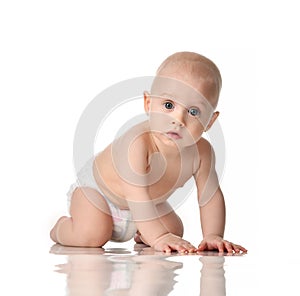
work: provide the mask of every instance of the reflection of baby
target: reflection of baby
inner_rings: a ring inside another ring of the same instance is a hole
[[[117,295],[143,295],[147,296],[158,295],[168,295],[173,289],[176,282],[175,279],[176,275],[175,270],[182,268],[183,263],[166,260],[166,257],[151,255],[149,256],[139,256],[121,257],[117,258],[112,256],[110,259],[114,262],[114,271],[116,275],[114,279],[112,274],[111,288],[107,290],[112,292],[106,295],[116,295],[114,292],[116,290],[120,291],[120,282],[124,281],[124,278],[130,279],[127,288],[124,284],[123,289],[124,294],[117,293]],[[124,274],[120,274],[121,270],[123,270]]]
[[[168,295],[173,289],[175,282],[175,270],[182,268],[182,263],[165,260],[168,257],[157,256],[153,255],[149,256],[106,256],[86,254],[73,254],[68,256],[67,263],[59,265],[59,272],[66,273],[67,277],[68,295],[136,295]]]
[[[220,113],[215,111],[221,87],[221,77],[218,69],[213,62],[201,55],[189,52],[180,52],[172,55],[165,60],[159,68],[150,92],[144,92],[144,108],[150,119],[138,124],[117,139],[103,151],[90,160],[79,173],[77,182],[70,192],[70,217],[61,217],[51,231],[51,238],[62,245],[95,247],[102,246],[109,240],[126,241],[135,236],[136,242],[144,242],[159,251],[191,252],[216,249],[222,252],[246,252],[246,249],[223,239],[225,223],[225,205],[215,169],[215,162],[213,149],[208,141],[202,138],[202,134],[212,126]],[[167,202],[168,197],[178,188],[183,186],[192,176],[196,181],[203,236],[203,240],[197,248],[182,238],[183,234],[183,223]]]
[[[226,295],[225,276],[224,265],[225,260],[223,256],[205,256],[200,258],[200,260],[203,265],[201,270],[200,287],[200,295],[205,296],[209,296],[213,295],[224,296]]]

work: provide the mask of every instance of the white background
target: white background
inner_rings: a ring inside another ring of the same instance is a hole
[[[298,120],[299,80],[298,14],[295,1],[164,1],[0,1],[0,71],[1,193],[0,223],[2,248],[18,252],[21,244],[23,251],[39,246],[48,248],[52,245],[48,234],[51,226],[59,216],[66,213],[65,193],[74,179],[73,158],[73,137],[80,115],[89,102],[104,89],[120,81],[138,76],[154,75],[156,69],[167,56],[177,51],[196,51],[212,59],[220,68],[223,78],[223,88],[218,108],[226,146],[226,166],[221,184],[226,198],[227,208],[226,238],[243,245],[259,258],[272,261],[278,252],[295,251],[299,244],[298,194],[299,164]],[[194,194],[179,211],[186,226],[186,238],[198,245],[201,238]],[[123,114],[121,120],[126,121],[127,114]],[[299,258],[291,257],[294,262],[299,262]],[[137,112],[144,112],[142,104]]]

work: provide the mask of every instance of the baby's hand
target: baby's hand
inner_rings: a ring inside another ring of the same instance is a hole
[[[155,240],[154,245],[153,243],[153,248],[158,251],[162,251],[166,252],[177,251],[181,253],[190,253],[195,252],[198,250],[194,246],[187,241],[184,240],[178,236],[174,235],[170,233],[168,233],[164,235]]]
[[[229,253],[234,253],[232,252],[238,253],[242,252],[247,253],[247,250],[243,247],[225,240],[221,237],[217,235],[209,235],[205,237],[199,245],[197,251],[212,250],[217,250],[222,253],[225,251]]]

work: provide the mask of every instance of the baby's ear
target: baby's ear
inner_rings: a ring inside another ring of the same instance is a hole
[[[219,115],[219,112],[217,111],[213,113],[209,122],[205,129],[205,132],[209,130]]]
[[[150,93],[148,91],[144,91],[144,109],[146,113],[149,113],[150,109],[150,102],[151,98],[150,97]]]

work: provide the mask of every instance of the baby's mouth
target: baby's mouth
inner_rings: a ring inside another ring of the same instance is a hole
[[[165,134],[170,138],[174,139],[175,140],[181,139],[182,137],[179,133],[172,131],[170,131]]]

